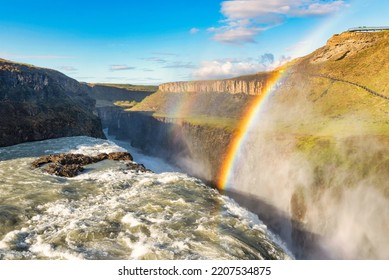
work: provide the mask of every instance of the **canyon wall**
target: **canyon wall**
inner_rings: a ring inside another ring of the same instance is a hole
[[[166,83],[159,86],[159,90],[163,92],[180,93],[222,93],[237,94],[258,95],[262,93],[266,84],[266,80],[270,73],[262,73],[260,74],[252,75],[244,77],[240,77],[232,79],[220,80],[197,81],[181,82],[176,82]]]
[[[25,142],[61,137],[82,135],[96,137],[104,137],[99,118],[93,112],[95,105],[95,101],[86,95],[89,89],[86,85],[83,85],[59,72],[53,70],[40,68],[29,65],[21,64],[0,59],[0,146],[7,146]]]
[[[132,146],[141,150],[145,153],[161,157],[174,164],[190,175],[198,177],[210,184],[214,184],[216,179],[227,148],[232,138],[233,134],[224,129],[200,125],[195,125],[183,122],[174,122],[170,119],[166,118],[156,118],[149,114],[138,112],[126,112],[116,108],[98,108],[98,112],[103,124],[103,127],[108,128],[108,133],[115,136],[120,140],[124,140],[130,142]]]

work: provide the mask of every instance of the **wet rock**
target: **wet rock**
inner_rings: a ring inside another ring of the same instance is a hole
[[[143,164],[140,164],[132,162],[128,162],[127,164],[126,162],[126,166],[131,170],[139,172],[152,172],[151,170],[146,168]]]
[[[31,163],[32,167],[37,168],[43,167],[41,170],[52,175],[64,177],[74,177],[84,170],[83,166],[99,162],[104,160],[127,161],[126,166],[131,170],[139,172],[152,172],[148,169],[142,164],[138,164],[132,161],[133,159],[132,155],[127,152],[114,152],[109,154],[103,153],[99,154],[95,156],[89,156],[81,154],[55,154],[43,156],[39,158]]]
[[[43,170],[48,173],[54,175],[64,177],[74,177],[84,170],[84,169],[81,165],[77,164],[73,164],[63,165],[59,163],[53,163],[51,164],[50,164],[44,169]]]
[[[129,153],[125,152],[114,152],[109,154],[108,155],[108,159],[113,160],[123,160],[127,161],[125,160],[133,161],[133,157]]]
[[[102,154],[106,157],[104,159],[104,156],[93,157],[80,154],[55,154],[53,155],[43,156],[32,162],[33,167],[39,167],[45,164],[50,163],[55,163],[61,165],[86,165],[100,161],[106,159],[108,155],[104,154]]]

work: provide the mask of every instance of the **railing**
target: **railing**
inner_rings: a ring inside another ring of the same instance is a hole
[[[327,75],[319,74],[315,74],[317,75],[312,75],[310,76],[326,78],[331,80],[334,81],[342,82],[350,84],[358,87],[363,89],[371,94],[386,100],[389,101],[389,96],[384,95],[372,90],[371,89],[357,83],[341,79],[333,77]]]
[[[389,26],[373,27],[369,27],[364,26],[360,27],[356,27],[348,29],[348,32],[371,32],[384,31],[389,30]]]

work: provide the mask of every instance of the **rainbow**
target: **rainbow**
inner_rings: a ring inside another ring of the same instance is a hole
[[[179,122],[182,117],[188,117],[188,113],[191,112],[193,106],[197,97],[196,94],[180,94],[182,95],[178,95],[180,99],[178,104],[175,105],[174,108],[168,116],[175,119]]]
[[[239,128],[228,148],[226,155],[219,171],[216,183],[217,187],[220,191],[224,191],[228,189],[230,180],[235,168],[236,162],[242,146],[243,146],[256,117],[265,103],[268,98],[274,91],[275,87],[282,77],[286,67],[280,67],[271,73],[267,80],[264,88],[261,94],[258,95],[246,111],[239,125]]]

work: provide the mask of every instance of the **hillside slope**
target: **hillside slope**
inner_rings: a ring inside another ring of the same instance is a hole
[[[389,44],[389,32],[363,33],[356,33],[346,32],[330,38],[325,46],[306,56],[292,61],[271,73],[260,73],[223,80],[207,81],[174,82],[160,85],[159,90],[134,107],[133,111],[150,111],[158,115],[190,120],[200,116],[217,117],[222,121],[226,118],[232,119],[231,123],[238,124],[241,117],[257,95],[264,94],[267,83],[275,83],[272,79],[274,72],[283,71],[282,78],[277,81],[277,91],[273,96],[267,108],[271,119],[279,124],[280,128],[284,129],[289,133],[316,133],[331,134],[331,126],[335,129],[342,128],[345,132],[355,133],[354,128],[348,125],[348,120],[355,117],[368,133],[389,135],[388,117],[389,113]],[[298,108],[297,113],[290,109],[284,114],[276,116],[270,112],[279,110],[273,106],[285,106],[289,108]],[[303,114],[310,114],[308,118]]]
[[[335,129],[337,134],[342,129],[344,133],[357,134],[389,135],[389,43],[389,32],[365,33],[351,33],[347,32],[331,37],[325,46],[307,56],[292,62],[286,66],[287,72],[285,80],[275,95],[275,103],[298,108],[304,107],[300,102],[305,102],[310,111],[309,116],[300,122],[298,127],[294,124],[290,124],[290,119],[280,117],[279,120],[288,131],[317,133],[330,135]]]
[[[88,94],[92,99],[96,100],[96,107],[108,107],[117,105],[126,108],[132,107],[133,106],[151,94],[157,91],[158,87],[154,86],[145,86],[122,84],[88,84],[89,88]]]

